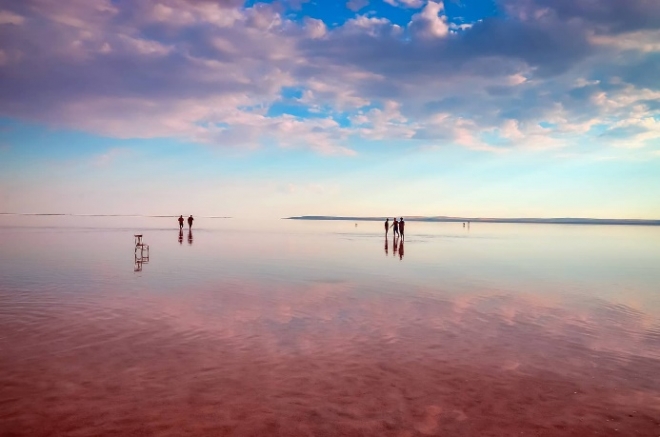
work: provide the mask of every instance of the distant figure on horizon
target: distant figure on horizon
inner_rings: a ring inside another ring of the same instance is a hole
[[[192,215],[190,215],[187,220],[188,222],[189,229],[193,228],[192,227],[192,226],[194,219]]]
[[[389,218],[386,218],[386,220],[384,224],[385,229],[385,233],[386,239],[389,229],[390,225],[389,224]]]
[[[393,235],[398,236],[399,234],[399,224],[396,218],[395,217],[392,225],[393,229]]]
[[[178,219],[179,225],[181,230],[183,228],[184,224],[184,219],[181,214],[180,217]]]
[[[399,221],[399,233],[403,241],[404,237],[404,231],[405,223],[403,217],[401,217]]]

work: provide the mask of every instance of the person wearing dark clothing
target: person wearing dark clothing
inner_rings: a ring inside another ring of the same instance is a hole
[[[402,239],[404,238],[404,231],[405,223],[402,217],[401,217],[399,221],[399,233]]]
[[[393,229],[393,235],[398,236],[399,234],[399,223],[395,217],[392,225]]]
[[[189,229],[193,228],[192,227],[193,221],[194,220],[192,215],[190,215],[187,220],[188,221]]]
[[[387,218],[384,224],[386,237],[387,237],[387,236],[389,229],[389,218]]]
[[[184,224],[184,219],[181,214],[180,217],[178,219],[179,225],[181,230],[183,228]]]

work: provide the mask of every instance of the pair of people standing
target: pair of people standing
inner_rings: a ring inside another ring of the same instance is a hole
[[[390,228],[394,228],[393,229],[394,236],[399,235],[403,238],[404,238],[404,234],[405,224],[403,217],[402,216],[398,222],[396,218],[393,219],[393,222],[391,226],[389,223],[389,218],[387,218],[384,224],[385,228],[385,232],[386,236]]]
[[[192,215],[190,215],[187,220],[189,228],[190,230],[192,227],[192,226],[194,219]],[[184,223],[184,219],[182,215],[179,216],[178,220],[180,228],[181,229],[183,229]]]

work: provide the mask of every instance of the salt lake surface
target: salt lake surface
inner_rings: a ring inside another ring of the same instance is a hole
[[[234,219],[197,219],[191,236],[185,228],[181,239],[174,218],[0,217],[0,435],[235,436],[660,436],[660,227],[476,224],[465,230],[460,223],[407,223],[405,243],[384,238],[381,222],[246,221]],[[141,232],[150,248],[149,263],[135,263],[132,234]]]

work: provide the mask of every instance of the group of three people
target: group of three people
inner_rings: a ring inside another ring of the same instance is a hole
[[[192,215],[190,215],[187,220],[189,228],[190,230],[192,227],[192,226],[194,219]],[[179,216],[178,220],[180,228],[181,229],[183,229],[184,223],[184,219],[182,215]]]
[[[393,229],[394,236],[399,235],[403,238],[404,238],[404,234],[405,224],[403,217],[402,216],[398,222],[396,218],[393,219],[393,221],[392,225],[390,225],[389,220],[389,218],[387,218],[384,224],[386,237],[390,228],[394,228]]]

